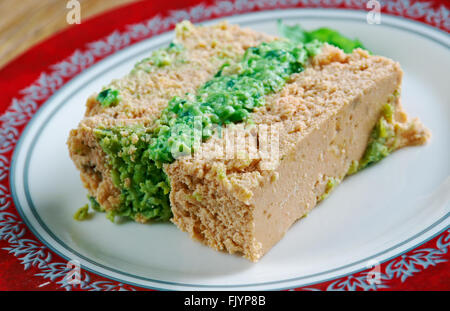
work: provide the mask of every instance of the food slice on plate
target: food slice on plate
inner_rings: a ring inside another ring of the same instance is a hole
[[[71,131],[68,141],[70,155],[80,172],[94,209],[105,212],[108,218],[126,217],[142,223],[169,220],[192,237],[215,249],[239,254],[255,262],[281,239],[291,225],[329,195],[333,188],[347,176],[377,162],[399,147],[424,144],[431,135],[417,119],[409,119],[399,103],[402,72],[399,64],[387,58],[369,54],[359,42],[344,38],[339,33],[325,28],[309,32],[290,26],[280,26],[290,39],[271,36],[224,22],[211,26],[195,26],[187,21],[176,26],[176,39],[167,47],[156,51],[136,65],[128,75],[112,82],[101,91],[88,99],[86,112],[77,129]]]

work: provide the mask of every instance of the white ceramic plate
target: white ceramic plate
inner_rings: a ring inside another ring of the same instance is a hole
[[[405,73],[403,84],[403,104],[411,116],[419,116],[434,136],[426,146],[407,148],[396,152],[380,163],[344,181],[329,198],[312,211],[308,217],[297,222],[277,245],[256,264],[236,256],[214,251],[192,240],[172,224],[141,225],[131,222],[115,225],[98,213],[90,221],[76,222],[72,217],[75,211],[87,201],[78,173],[69,158],[66,142],[70,129],[75,128],[82,117],[86,98],[111,80],[129,72],[135,62],[147,56],[151,50],[166,44],[172,39],[172,32],[133,45],[101,61],[72,80],[46,102],[27,127],[16,149],[11,169],[11,188],[16,206],[31,230],[50,248],[67,259],[75,259],[82,263],[82,268],[121,282],[158,289],[277,289],[297,287],[332,279],[364,269],[369,263],[385,261],[421,244],[449,226],[450,170],[449,164],[450,144],[450,105],[448,75],[450,60],[448,35],[423,24],[383,15],[381,25],[366,24],[366,15],[361,12],[330,10],[304,10],[283,10],[235,16],[227,20],[261,31],[276,34],[276,20],[280,18],[289,23],[299,23],[307,29],[324,26],[332,27],[351,37],[358,37],[374,53],[384,55],[400,62]]]

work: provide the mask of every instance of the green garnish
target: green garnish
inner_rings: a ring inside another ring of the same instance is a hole
[[[104,107],[108,107],[117,105],[120,101],[120,98],[119,91],[108,88],[99,93],[97,97],[97,101]]]
[[[213,135],[213,125],[219,125],[247,121],[251,112],[257,107],[264,105],[264,95],[279,91],[284,85],[289,76],[302,71],[309,57],[316,54],[320,45],[318,42],[312,42],[302,46],[289,41],[273,41],[269,43],[263,43],[256,47],[248,48],[240,62],[236,64],[222,66],[216,76],[199,88],[196,95],[187,94],[187,98],[174,97],[162,114],[159,120],[159,126],[152,138],[149,150],[150,156],[158,166],[175,161],[173,154],[188,155],[193,153],[197,144],[195,129],[201,128],[201,140],[204,141]]]
[[[114,185],[121,190],[121,201],[119,209],[108,212],[107,216],[112,220],[116,216],[126,216],[140,221],[147,220],[168,220],[171,216],[169,197],[170,188],[168,178],[163,169],[163,164],[172,162],[179,156],[192,154],[198,148],[199,144],[213,135],[213,126],[248,121],[250,113],[257,107],[264,105],[264,96],[279,91],[292,74],[301,72],[309,58],[319,52],[321,44],[316,41],[304,45],[285,40],[277,40],[247,49],[241,60],[237,63],[224,65],[212,79],[199,88],[195,94],[186,94],[185,98],[176,97],[172,98],[156,123],[156,128],[151,129],[138,126],[119,127],[108,129],[97,128],[95,132],[100,145],[108,157]],[[157,66],[158,62],[151,65]]]
[[[317,40],[321,42],[325,42],[340,48],[346,53],[351,53],[354,49],[359,48],[366,49],[361,42],[357,39],[353,40],[344,36],[335,30],[327,28],[320,28],[315,30],[309,31],[304,30],[300,25],[296,25],[290,26],[285,24],[280,20],[278,20],[278,30],[281,35],[289,39],[294,42],[303,43],[305,44],[313,41]]]
[[[75,214],[74,214],[73,218],[78,221],[82,221],[88,218],[89,218],[89,214],[88,209],[89,211],[89,205],[87,204],[86,203],[83,207],[79,208]]]
[[[371,134],[368,145],[364,154],[362,158],[359,163],[358,171],[363,169],[368,166],[378,162],[384,158],[392,152],[393,148],[392,144],[388,142],[395,138],[395,132],[391,128],[387,126],[387,122],[385,117],[381,117]]]

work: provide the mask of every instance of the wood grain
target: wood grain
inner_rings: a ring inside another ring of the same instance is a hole
[[[66,20],[66,16],[69,11],[66,7],[68,0],[0,0],[0,69],[11,60],[22,53],[30,47],[55,33],[69,26]],[[112,8],[129,3],[139,1],[137,0],[78,0],[81,5],[81,22],[85,19],[101,13]]]

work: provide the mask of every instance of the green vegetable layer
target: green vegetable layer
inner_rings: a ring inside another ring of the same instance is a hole
[[[136,220],[146,221],[151,219],[164,221],[169,219],[171,215],[168,196],[170,189],[167,177],[163,172],[161,167],[157,167],[155,163],[150,157],[150,153],[149,144],[153,135],[148,129],[137,126],[135,127],[118,127],[110,129],[96,129],[96,134],[99,140],[100,145],[109,158],[109,163],[111,167],[112,179],[115,186],[121,189],[121,204],[118,210],[109,213],[108,216],[112,221],[116,215],[130,217]]]
[[[151,56],[142,60],[135,65],[133,72],[137,70],[142,70],[148,73],[152,71],[156,68],[165,67],[177,62],[182,62],[183,60],[181,56],[184,49],[182,45],[171,42],[168,47],[162,48],[157,50],[153,52]]]

